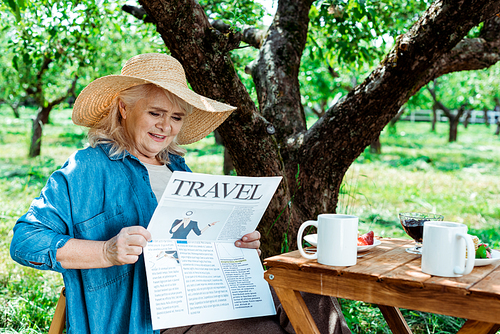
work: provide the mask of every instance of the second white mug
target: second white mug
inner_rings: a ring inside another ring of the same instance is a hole
[[[471,236],[467,234],[467,226],[463,224],[451,222],[432,221],[424,222],[423,237],[423,242],[421,268],[423,272],[428,274],[445,277],[459,277],[470,273],[474,267],[475,255],[475,248]],[[466,249],[469,255],[466,260]]]
[[[299,251],[303,257],[311,259],[317,259],[318,263],[335,266],[348,266],[355,265],[357,260],[357,247],[358,217],[350,215],[336,214],[320,214],[317,221],[310,220],[303,223],[299,229],[297,237],[297,242]],[[317,226],[317,252],[314,254],[308,254],[303,250],[302,243],[303,231],[309,226]]]

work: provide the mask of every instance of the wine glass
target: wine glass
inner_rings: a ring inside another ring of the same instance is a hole
[[[399,216],[402,227],[409,236],[414,239],[415,243],[415,247],[407,248],[406,251],[413,254],[417,254],[421,255],[423,231],[424,222],[429,221],[443,221],[444,217],[445,216],[437,214],[431,213],[419,213],[412,212],[408,213],[400,213]]]

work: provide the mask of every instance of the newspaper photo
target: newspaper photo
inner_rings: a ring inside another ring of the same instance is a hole
[[[175,171],[173,174],[155,211],[148,228],[152,236],[152,241],[144,248],[144,252],[152,320],[154,330],[226,320],[271,315],[276,313],[268,284],[264,279],[263,267],[256,250],[239,248],[233,244],[243,236],[255,230],[278,186],[282,177],[244,177],[211,175]]]

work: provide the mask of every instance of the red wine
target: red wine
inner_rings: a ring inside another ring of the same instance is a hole
[[[406,233],[417,242],[422,242],[424,222],[429,220],[421,219],[423,220],[409,218],[411,219],[402,220],[401,223]]]

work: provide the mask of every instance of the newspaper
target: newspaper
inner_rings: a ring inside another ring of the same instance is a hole
[[[196,324],[242,318],[272,315],[276,313],[268,285],[264,279],[262,265],[255,249],[245,249],[234,246],[234,242],[246,234],[255,230],[280,182],[282,177],[252,177],[218,176],[175,171],[172,176],[150,222],[148,229],[152,235],[152,240],[144,249],[153,330]]]

